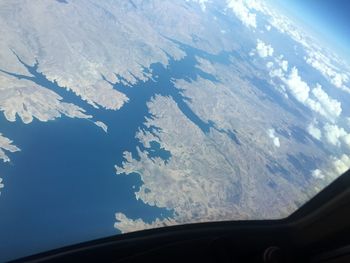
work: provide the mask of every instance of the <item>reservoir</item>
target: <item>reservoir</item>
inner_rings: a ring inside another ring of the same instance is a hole
[[[103,121],[108,127],[108,134],[88,120],[63,117],[50,122],[40,122],[36,120],[27,125],[18,120],[13,123],[7,121],[1,113],[0,119],[1,131],[22,150],[14,154],[9,153],[10,163],[0,163],[0,169],[5,185],[0,198],[0,251],[0,261],[8,260],[76,243],[118,234],[118,230],[113,227],[115,220],[114,216],[116,212],[121,212],[134,219],[141,218],[146,222],[151,222],[157,218],[170,217],[174,214],[169,209],[150,206],[135,198],[135,193],[142,184],[139,174],[125,176],[116,176],[114,166],[122,163],[124,150],[131,152],[134,158],[138,158],[136,148],[147,151],[150,158],[158,156],[166,162],[171,156],[171,152],[164,150],[158,142],[151,142],[151,148],[147,149],[134,137],[139,129],[156,131],[158,127],[147,128],[143,123],[152,115],[148,112],[147,103],[154,95],[171,96],[185,116],[205,133],[216,126],[212,121],[206,122],[200,119],[190,107],[178,88],[174,86],[173,79],[195,80],[199,76],[216,82],[214,77],[196,68],[196,56],[224,63],[228,62],[228,54],[211,55],[199,50],[184,45],[180,47],[188,54],[184,59],[177,61],[169,57],[169,65],[153,64],[151,68],[154,77],[146,82],[140,82],[133,86],[114,84],[115,88],[128,96],[129,100],[120,110],[114,111],[94,108],[69,91],[48,80],[38,71],[38,65],[27,65],[18,57],[19,61],[27,68],[30,74],[24,76],[7,72],[15,78],[25,78],[57,93],[63,97],[63,101],[73,103],[85,109],[87,114],[94,116],[93,121]],[[232,134],[233,131],[220,131]]]

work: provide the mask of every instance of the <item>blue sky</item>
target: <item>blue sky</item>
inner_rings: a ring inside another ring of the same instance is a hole
[[[346,54],[349,59],[350,57],[350,16],[349,12],[350,8],[350,1],[346,0],[288,0],[280,1],[274,0],[272,1],[281,6],[288,11],[291,15],[299,20],[310,28],[315,30],[326,42],[341,53]]]

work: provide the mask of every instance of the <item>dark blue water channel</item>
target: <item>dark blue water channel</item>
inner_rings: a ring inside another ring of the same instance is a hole
[[[27,79],[62,96],[64,101],[73,103],[83,108],[96,119],[108,125],[108,133],[86,120],[63,117],[53,121],[45,122],[34,121],[27,125],[18,120],[12,123],[7,121],[1,113],[0,119],[1,133],[12,139],[22,152],[10,154],[11,164],[0,163],[0,171],[5,183],[0,200],[0,261],[16,258],[67,245],[116,234],[117,230],[113,228],[115,212],[122,212],[131,218],[141,218],[149,223],[156,218],[171,217],[174,212],[164,208],[152,207],[136,199],[134,194],[143,183],[137,173],[129,176],[116,176],[114,165],[123,163],[123,151],[131,151],[134,158],[138,158],[136,147],[148,152],[150,158],[158,156],[167,161],[172,154],[155,141],[148,150],[135,137],[136,132],[140,129],[156,132],[158,127],[147,128],[144,124],[146,117],[151,118],[146,103],[156,94],[172,97],[186,117],[206,133],[212,128],[227,134],[239,145],[238,139],[233,131],[220,130],[212,121],[206,122],[196,115],[188,105],[189,99],[184,97],[179,89],[175,88],[173,80],[178,79],[194,80],[200,76],[215,82],[215,78],[195,67],[196,63],[195,56],[200,56],[221,63],[229,63],[229,53],[212,55],[185,45],[177,43],[188,55],[180,61],[176,61],[169,56],[169,65],[153,64],[150,69],[154,79],[139,83],[131,87],[127,85],[115,84],[114,88],[126,94],[130,100],[120,110],[116,111],[95,108],[85,102],[73,93],[50,81],[38,71],[38,62],[32,66],[17,58],[28,69],[28,75],[20,75],[16,73],[1,71],[14,77]]]

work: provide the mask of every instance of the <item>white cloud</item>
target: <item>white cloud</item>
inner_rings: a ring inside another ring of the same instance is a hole
[[[249,9],[246,5],[245,1],[239,0],[227,0],[227,5],[233,12],[236,16],[245,26],[255,28],[257,27],[256,20],[256,15],[255,13],[251,13]]]
[[[279,78],[277,79],[284,81],[282,82],[286,82],[285,74],[288,69],[288,62],[287,60],[283,60],[283,55],[281,55],[277,57],[274,57],[274,62],[270,61],[266,64],[266,66],[269,70],[269,75],[272,79],[272,81],[275,85],[275,87],[285,98],[289,97],[286,91],[286,90],[285,86],[280,83],[274,83],[273,77],[274,78]]]
[[[332,77],[331,79],[332,85],[333,83],[336,87],[341,88],[343,84],[343,82],[348,81],[348,79],[346,75],[344,74],[335,73]]]
[[[350,134],[348,133],[342,137],[342,140],[345,145],[350,149]]]
[[[270,56],[272,56],[274,51],[273,47],[270,45],[265,43],[259,39],[258,38],[257,43],[256,50],[259,56],[263,58]]]
[[[306,101],[309,97],[310,88],[309,87],[307,83],[302,80],[298,73],[298,69],[295,67],[293,67],[288,77],[284,80],[289,90],[298,101],[304,104],[306,103]]]
[[[324,134],[327,141],[329,143],[332,145],[340,147],[340,146],[344,145],[344,146],[349,148],[350,150],[350,134],[345,131],[344,128],[343,128],[336,126],[338,125],[326,123],[324,127]]]
[[[279,138],[275,135],[275,130],[273,129],[269,129],[268,131],[268,135],[273,141],[274,146],[276,147],[280,147],[280,142]]]
[[[341,104],[340,102],[336,100],[331,98],[322,88],[319,84],[312,90],[312,93],[316,98],[322,107],[330,117],[339,117],[342,111]]]
[[[200,6],[203,12],[204,11],[206,10],[206,3],[210,2],[207,0],[191,0],[194,2],[198,3]],[[188,3],[188,0],[187,1]]]
[[[328,81],[336,87],[350,94],[350,89],[348,85],[350,80],[349,66],[338,56],[331,50],[327,50],[320,45],[313,37],[308,34],[293,21],[275,10],[264,1],[250,0],[246,0],[246,6],[248,9],[254,10],[261,12],[268,17],[268,21],[270,25],[264,25],[267,30],[271,26],[275,28],[280,32],[287,35],[302,46],[308,55],[304,57],[304,60],[315,69],[319,71]]]
[[[263,12],[264,8],[265,8],[264,4],[265,3],[260,0],[244,0],[244,3],[245,1],[247,7],[252,10],[257,10],[255,11]]]
[[[270,69],[271,68],[273,67],[274,63],[270,61],[271,62],[267,62],[266,67]]]
[[[339,138],[345,135],[346,135],[346,133],[344,129],[340,128],[336,125],[334,125],[327,123],[324,127],[325,136],[328,142],[333,145],[337,146],[341,145],[340,144]]]
[[[294,23],[285,16],[282,15],[271,8],[270,8],[265,5],[260,11],[264,13],[269,19],[269,21],[270,25],[277,29],[279,31],[284,34],[286,34],[290,37],[295,41],[307,48],[308,47],[310,46],[309,41],[310,41],[308,37],[298,28],[296,27]]]
[[[344,173],[349,169],[350,165],[350,157],[345,154],[343,154],[339,159],[335,159],[333,163],[335,169],[337,173],[337,175],[340,175]]]
[[[304,58],[306,62],[316,69],[317,70],[332,84],[336,87],[348,93],[350,93],[350,89],[344,85],[349,81],[349,77],[344,73],[340,72],[340,69],[336,67],[326,55],[322,53],[318,50],[308,50],[308,54],[309,56]]]
[[[281,60],[281,67],[285,73],[286,71],[287,73],[288,67],[288,61],[287,60],[283,60],[282,62]]]
[[[326,168],[326,169],[322,171],[319,169],[313,170],[311,174],[314,178],[319,179],[327,179],[328,183],[332,181],[350,169],[350,158],[347,154],[343,154],[339,157],[335,157],[335,156],[331,157],[331,165]]]
[[[274,144],[276,147],[280,147],[280,142],[278,137],[275,137],[273,140]]]
[[[312,99],[308,98],[305,104],[307,106],[312,110],[317,113],[325,117],[327,117],[327,114],[325,110],[324,110],[319,102]]]
[[[300,102],[315,112],[325,117],[329,120],[334,121],[338,117],[339,117],[342,111],[341,104],[340,102],[330,97],[322,88],[318,83],[315,88],[311,89],[307,83],[299,76],[298,69],[295,67],[293,67],[289,75],[285,79],[282,69],[275,69],[270,71],[270,76],[276,76],[281,78],[286,84],[290,93]],[[310,98],[310,90],[314,98],[315,99]]]
[[[281,68],[276,68],[278,69],[274,69],[270,70],[269,74],[271,78],[277,77],[281,79],[284,78],[284,74]]]
[[[270,31],[271,29],[271,25],[266,25],[265,27],[267,31]]]
[[[325,176],[322,172],[322,171],[318,169],[314,169],[316,170],[313,170],[311,174],[312,174],[312,176],[316,179],[324,179],[325,177]]]
[[[320,140],[322,136],[322,134],[321,130],[312,123],[308,126],[307,130],[311,136],[312,136],[318,140]]]
[[[282,76],[280,78],[284,77],[284,74],[288,71],[288,67],[289,63],[287,60],[283,60],[284,55],[280,55],[280,56],[274,58],[276,66],[277,67],[273,70],[277,70],[281,72],[282,73],[278,75]],[[271,66],[270,68],[272,68]]]

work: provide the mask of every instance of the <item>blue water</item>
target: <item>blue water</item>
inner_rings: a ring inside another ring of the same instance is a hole
[[[0,261],[16,258],[67,245],[112,235],[119,233],[113,228],[115,212],[122,212],[131,218],[142,218],[146,223],[158,218],[173,216],[173,212],[165,208],[153,207],[135,199],[135,194],[143,183],[138,174],[116,176],[114,166],[123,162],[123,151],[131,151],[134,158],[139,158],[136,148],[146,151],[150,158],[160,156],[166,163],[171,157],[171,153],[156,142],[151,142],[151,148],[145,148],[134,136],[139,129],[147,130],[154,133],[160,130],[157,126],[148,128],[143,124],[147,118],[152,118],[146,103],[156,94],[172,97],[184,115],[207,134],[212,128],[228,135],[239,145],[239,140],[233,131],[220,129],[211,121],[204,121],[192,111],[188,104],[190,100],[182,95],[181,90],[175,88],[173,80],[177,78],[194,80],[199,76],[213,81],[217,81],[214,77],[196,68],[195,56],[200,56],[217,62],[228,63],[229,53],[222,53],[215,56],[193,48],[177,43],[188,54],[182,61],[175,61],[169,55],[169,65],[153,64],[151,69],[156,79],[138,83],[132,87],[115,83],[114,88],[123,92],[129,97],[130,101],[117,111],[97,109],[83,101],[79,97],[50,81],[38,71],[38,62],[32,66],[18,59],[29,72],[28,76],[2,71],[16,78],[24,78],[56,92],[63,97],[65,102],[71,102],[82,107],[97,120],[103,121],[108,127],[108,134],[87,120],[73,119],[65,117],[44,123],[36,120],[27,126],[20,121],[11,123],[0,117],[1,132],[11,138],[22,151],[10,155],[11,164],[0,163],[1,175],[4,179],[5,185],[0,200]]]
[[[170,159],[171,155],[170,151],[165,150],[165,148],[161,147],[161,145],[156,141],[151,141],[150,144],[150,148],[148,148],[144,149],[146,150],[148,154],[147,154],[149,158],[158,157],[159,157],[167,162]]]

